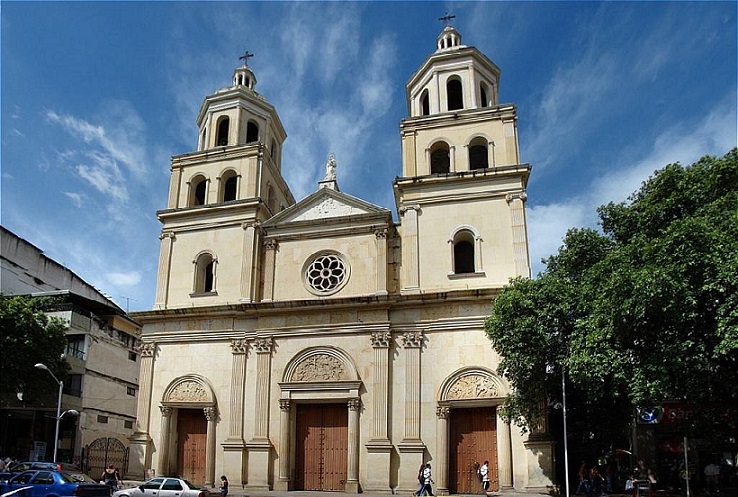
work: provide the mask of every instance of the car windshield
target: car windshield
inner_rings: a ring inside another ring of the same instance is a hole
[[[202,490],[203,488],[190,482],[186,480],[182,480],[186,485],[188,487],[193,490]]]
[[[61,479],[66,483],[96,483],[95,481],[85,474],[77,472],[59,472]]]

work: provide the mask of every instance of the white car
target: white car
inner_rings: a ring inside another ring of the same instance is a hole
[[[139,486],[125,489],[114,492],[112,497],[210,497],[210,493],[206,488],[195,485],[184,479],[173,477],[156,477],[144,483]]]

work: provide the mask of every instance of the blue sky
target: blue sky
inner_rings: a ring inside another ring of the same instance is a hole
[[[450,11],[464,44],[477,47],[501,68],[500,103],[517,103],[521,160],[533,166],[528,192],[527,214],[534,274],[543,269],[540,259],[556,251],[567,228],[596,225],[596,206],[625,199],[655,170],[671,162],[691,163],[704,154],[721,155],[736,145],[737,11],[736,2],[51,2],[1,2],[2,23],[2,178],[0,222],[130,310],[150,309],[153,304],[159,249],[157,211],[166,205],[170,157],[197,149],[196,115],[205,96],[230,83],[231,74],[246,49],[256,55],[249,61],[258,81],[256,89],[276,107],[288,134],[283,155],[283,172],[297,200],[313,192],[323,175],[327,154],[335,153],[340,190],[393,210],[392,179],[402,173],[398,122],[407,114],[404,85],[433,49],[443,25],[437,18]]]

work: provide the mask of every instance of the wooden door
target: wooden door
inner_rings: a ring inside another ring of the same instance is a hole
[[[298,405],[297,408],[295,489],[300,490],[335,491],[344,491],[347,474],[348,434],[348,410],[345,404]]]
[[[202,409],[179,409],[177,420],[177,474],[196,484],[204,484],[205,476],[206,442],[207,434],[207,422]]]
[[[490,485],[488,491],[499,491],[496,437],[496,407],[491,407],[480,408],[452,409],[450,419],[449,489],[450,493],[473,494],[484,493],[475,466],[482,464],[485,460],[489,461],[489,473]]]

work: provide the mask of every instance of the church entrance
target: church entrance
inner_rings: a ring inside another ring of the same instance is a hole
[[[177,415],[177,474],[190,481],[197,484],[205,484],[205,471],[207,428],[207,422],[202,409],[179,409]]]
[[[296,412],[296,453],[295,490],[332,491],[344,491],[347,477],[348,435],[348,411],[345,403],[339,404],[298,404]]]
[[[482,465],[485,460],[489,461],[490,492],[499,490],[497,455],[496,424],[496,407],[483,407],[477,408],[452,409],[450,413],[449,493],[466,494],[484,494],[476,469],[475,464]]]

